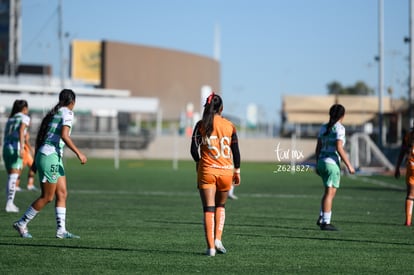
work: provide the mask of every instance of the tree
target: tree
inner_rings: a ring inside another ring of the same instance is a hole
[[[335,95],[339,94],[343,94],[343,89],[342,85],[338,82],[337,81],[333,81],[327,85],[328,90],[328,94]]]
[[[372,95],[374,94],[374,90],[366,85],[363,81],[357,81],[354,86],[343,87],[339,82],[335,81],[331,82],[332,83],[327,84],[328,94],[333,95]]]
[[[370,88],[362,81],[358,81],[354,86],[349,88],[350,92],[350,94],[357,95],[370,95],[374,94],[374,90]]]

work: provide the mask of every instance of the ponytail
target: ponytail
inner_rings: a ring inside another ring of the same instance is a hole
[[[60,92],[59,97],[59,101],[46,115],[43,119],[39,128],[38,133],[36,138],[35,149],[36,151],[42,146],[45,141],[46,137],[46,135],[49,129],[49,125],[53,118],[55,114],[57,114],[60,108],[63,107],[67,106],[71,103],[76,101],[76,97],[75,93],[72,90],[68,89],[64,89]]]
[[[204,133],[209,138],[213,130],[214,116],[214,115],[218,113],[222,110],[223,102],[220,96],[214,93],[212,93],[207,99],[205,104],[202,118],[201,123],[203,127]]]
[[[325,133],[323,134],[324,136],[328,135],[332,128],[340,119],[342,117],[345,115],[345,108],[340,104],[334,104],[330,109],[329,113],[330,117],[329,121],[327,125]]]
[[[12,110],[9,116],[10,119],[12,117],[16,114],[22,111],[24,109],[22,108],[28,107],[28,104],[26,100],[15,100],[13,104]]]
[[[53,117],[58,111],[61,106],[60,107],[59,103],[52,109],[51,109],[43,119],[39,128],[38,133],[36,139],[35,145],[36,151],[44,143],[46,136],[47,133],[49,129],[49,124],[53,118]]]

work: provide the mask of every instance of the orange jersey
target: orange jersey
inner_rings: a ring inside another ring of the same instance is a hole
[[[214,116],[213,130],[209,138],[203,135],[201,138],[200,151],[201,157],[199,163],[198,172],[203,174],[226,175],[232,176],[234,167],[231,146],[232,142],[232,136],[236,133],[236,129],[230,121],[218,115]],[[202,128],[199,133],[203,133]]]
[[[411,132],[406,133],[403,139],[403,150],[405,150],[407,154],[407,169],[409,166],[414,167],[414,133],[413,131],[409,131]]]
[[[403,139],[402,148],[406,153],[407,154],[406,167],[407,171],[406,172],[406,183],[410,185],[414,185],[414,131],[409,131],[411,132],[406,133]]]

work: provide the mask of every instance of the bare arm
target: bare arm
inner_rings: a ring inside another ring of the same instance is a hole
[[[349,160],[347,155],[344,149],[343,148],[343,144],[342,140],[337,140],[336,145],[336,149],[340,156],[342,160],[346,166],[349,172],[349,173],[354,174],[355,172],[355,171]]]
[[[70,127],[64,125],[62,128],[61,138],[70,149],[76,154],[78,158],[81,162],[81,164],[85,164],[87,162],[87,158],[75,145],[70,137],[69,133]]]

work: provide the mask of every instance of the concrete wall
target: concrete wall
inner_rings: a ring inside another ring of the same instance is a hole
[[[102,87],[114,89],[123,89],[130,90],[132,96],[149,97],[155,97],[159,98],[162,111],[165,119],[171,119],[175,120],[179,119],[181,111],[185,111],[186,105],[190,102],[194,104],[195,111],[199,112],[201,102],[200,95],[202,86],[207,85],[217,92],[221,90],[220,83],[220,63],[212,58],[174,50],[115,42],[108,41],[104,41],[102,45],[103,49],[102,72]]]
[[[296,140],[295,147],[291,139],[275,138],[239,138],[239,144],[242,161],[288,163],[293,159],[297,162],[302,162],[311,157],[314,153],[316,143],[316,139],[310,139]],[[149,146],[147,150],[127,150],[121,151],[120,158],[155,159],[166,159],[191,160],[190,149],[191,140],[189,137],[175,136],[162,136],[156,138]],[[95,152],[86,152],[90,157],[94,156],[101,157],[113,157],[113,150],[100,150]]]

